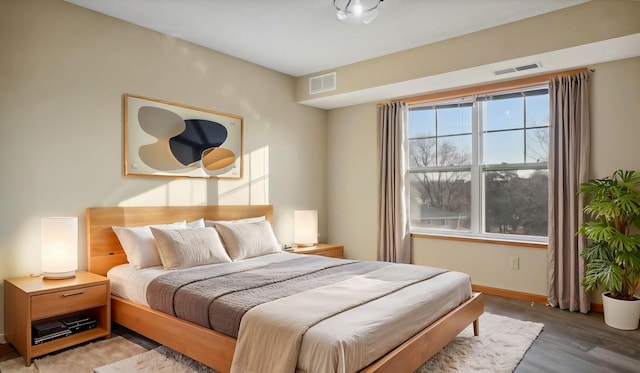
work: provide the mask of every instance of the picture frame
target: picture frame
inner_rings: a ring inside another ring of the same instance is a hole
[[[243,161],[243,117],[235,115],[157,99],[125,93],[124,98],[124,176],[196,177],[201,178],[227,178],[238,179],[242,177]]]

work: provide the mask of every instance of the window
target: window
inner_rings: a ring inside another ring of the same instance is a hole
[[[460,99],[453,101],[410,106],[408,118],[410,193],[409,213],[412,232],[432,232],[522,240],[545,241],[547,236],[548,156],[549,117],[548,91],[547,86]]]

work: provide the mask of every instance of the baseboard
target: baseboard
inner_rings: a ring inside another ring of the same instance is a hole
[[[486,294],[500,296],[508,298],[516,299],[539,303],[546,304],[549,302],[547,296],[522,292],[503,289],[479,285],[472,284],[472,290],[476,292],[481,292]],[[591,303],[591,312],[603,313],[603,305],[596,303]]]
[[[4,334],[0,334],[0,344],[5,344],[7,343],[5,337],[5,335]]]
[[[547,304],[548,299],[546,295],[541,295],[523,292],[509,290],[491,287],[479,285],[472,284],[472,290],[477,292],[481,292],[486,294],[500,296],[504,297],[529,301],[538,303]]]

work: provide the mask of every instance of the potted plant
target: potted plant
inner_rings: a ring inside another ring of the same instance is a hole
[[[581,253],[586,262],[586,272],[582,284],[586,290],[596,290],[600,284],[606,291],[603,294],[603,303],[605,324],[619,329],[633,330],[638,328],[640,316],[640,298],[635,295],[640,283],[640,235],[638,229],[640,225],[640,172],[616,170],[611,177],[591,180],[580,185],[579,192],[591,197],[590,201],[583,210],[592,220],[583,224],[579,229],[578,233],[586,238],[588,243]]]

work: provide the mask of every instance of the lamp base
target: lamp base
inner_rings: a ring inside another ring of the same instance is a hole
[[[56,279],[54,280],[63,279],[67,279],[75,277],[75,270],[71,271],[63,272],[43,272],[43,278],[48,279]]]
[[[296,246],[302,248],[311,248],[316,246],[316,244],[314,243],[306,244],[296,243]]]

